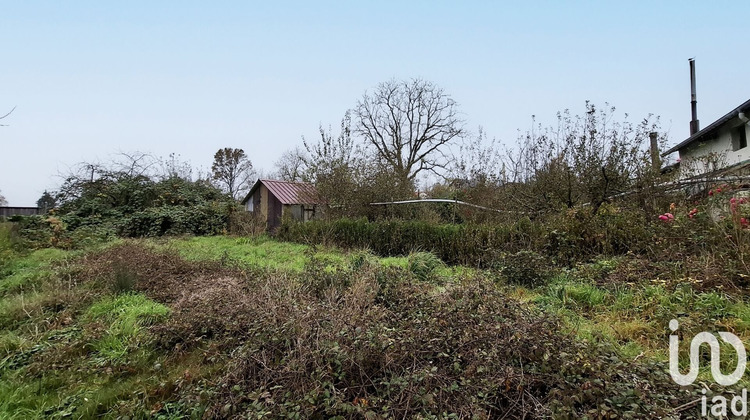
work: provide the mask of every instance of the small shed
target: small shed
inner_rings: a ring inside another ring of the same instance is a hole
[[[22,216],[37,215],[42,213],[38,207],[12,207],[2,206],[0,209],[0,217]]]
[[[308,221],[320,216],[323,203],[320,199],[314,185],[308,183],[263,179],[258,179],[246,196],[241,202],[247,212],[251,212],[266,220],[267,230],[274,230],[281,224],[282,218],[287,217],[303,222]]]

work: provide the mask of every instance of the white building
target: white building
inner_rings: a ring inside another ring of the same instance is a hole
[[[750,148],[748,148],[748,137],[750,137],[750,128],[747,124],[750,120],[750,99],[722,117],[665,152],[661,156],[666,156],[675,152],[679,152],[679,178],[688,178],[701,175],[712,174],[733,175],[746,174],[750,169]]]

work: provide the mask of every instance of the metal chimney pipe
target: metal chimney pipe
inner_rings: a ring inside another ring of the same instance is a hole
[[[690,134],[691,136],[698,132],[700,129],[699,121],[697,115],[697,101],[696,88],[695,65],[695,59],[691,58],[689,61],[690,68],[691,88],[691,103],[692,119],[690,123]]]

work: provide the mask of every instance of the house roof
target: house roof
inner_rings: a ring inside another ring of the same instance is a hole
[[[684,148],[689,145],[697,141],[712,137],[720,126],[737,117],[738,113],[743,112],[750,113],[750,100],[748,100],[742,104],[714,122],[703,129],[692,135],[685,140],[665,152],[661,154],[662,157]]]
[[[249,200],[260,185],[265,185],[272,194],[283,204],[321,204],[322,202],[314,185],[308,183],[263,179],[258,179],[241,203],[244,204]]]

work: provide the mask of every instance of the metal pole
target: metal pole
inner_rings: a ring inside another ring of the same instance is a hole
[[[691,90],[691,107],[692,119],[690,123],[690,134],[691,136],[699,131],[700,129],[699,121],[697,115],[697,101],[696,86],[695,65],[695,61],[692,57],[689,61],[690,68]]]

